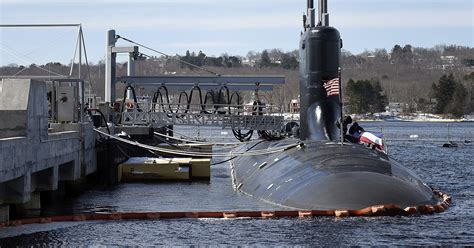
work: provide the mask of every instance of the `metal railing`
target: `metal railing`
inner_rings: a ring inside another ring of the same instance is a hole
[[[280,108],[270,105],[239,105],[217,104],[153,104],[149,105],[145,104],[139,105],[140,109],[133,105],[122,113],[122,125],[134,126],[141,125],[149,125],[156,128],[168,125],[212,126],[218,126],[224,128],[252,130],[282,130],[284,123],[284,118]]]

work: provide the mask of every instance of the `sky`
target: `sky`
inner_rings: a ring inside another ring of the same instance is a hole
[[[169,54],[184,54],[186,50],[197,51],[201,50],[208,55],[220,55],[224,53],[244,56],[250,51],[259,51],[276,48],[286,51],[297,49],[302,25],[302,15],[306,9],[306,0],[96,0],[0,0],[0,24],[77,23],[82,24],[89,61],[96,63],[105,57],[105,39],[107,30],[115,29],[118,34]],[[441,44],[453,44],[474,47],[474,0],[329,0],[330,25],[338,28],[344,41],[344,49],[356,54],[368,50],[383,48],[389,50],[396,44],[410,44],[416,47],[431,47]],[[21,64],[42,64],[52,61],[69,63],[73,56],[78,29],[74,28],[0,28],[0,66],[12,63]],[[142,50],[150,55],[156,55],[151,52]],[[124,41],[118,45],[129,45]],[[125,59],[122,55],[119,60]]]

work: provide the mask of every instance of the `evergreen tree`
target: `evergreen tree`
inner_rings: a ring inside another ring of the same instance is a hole
[[[443,76],[439,79],[438,85],[433,89],[434,91],[434,95],[437,101],[435,108],[435,113],[441,114],[449,112],[447,110],[448,105],[451,103],[456,87],[456,82],[455,82],[453,74],[448,75],[450,76],[445,75],[441,75]]]
[[[242,66],[242,62],[240,58],[236,56],[230,56],[229,59],[228,63],[230,66],[228,67],[240,67]]]
[[[199,51],[197,58],[196,64],[199,66],[205,65],[205,64],[206,60],[205,62],[207,56],[201,51]]]
[[[461,117],[464,115],[466,107],[467,93],[466,88],[460,83],[456,83],[453,95],[453,97],[448,108],[448,112],[452,114],[456,117]]]
[[[191,54],[189,50],[188,51],[187,49],[186,54],[185,56],[181,58],[182,60],[187,62],[192,63],[192,61]],[[182,68],[189,67],[189,66],[183,63],[180,63],[180,67]]]
[[[437,85],[433,83],[432,90],[437,101],[435,108],[435,113],[442,114],[451,114],[457,117],[461,117],[469,108],[467,103],[468,99],[468,93],[466,89],[463,84],[455,80],[453,74],[441,76]]]
[[[288,53],[283,53],[282,56],[281,67],[285,68],[286,69],[293,69],[293,70],[297,68],[298,66],[298,61],[296,57]]]
[[[396,63],[401,60],[403,52],[403,50],[401,46],[397,44],[397,45],[394,46],[391,52],[391,59]]]
[[[470,113],[474,112],[474,72],[472,72],[469,74],[464,76],[463,79],[464,82],[467,88],[468,95],[467,100],[467,106],[466,113]]]
[[[412,46],[408,44],[404,46],[402,50],[402,58],[401,58],[404,64],[405,63],[411,65],[413,64],[413,57]]]
[[[371,112],[379,112],[384,111],[385,107],[387,104],[387,99],[386,95],[382,94],[382,89],[379,81],[361,80],[355,81],[349,78],[346,88],[346,94],[349,99],[350,112],[360,114]]]
[[[387,96],[383,94],[383,90],[381,86],[380,81],[377,80],[373,82],[373,90],[372,94],[376,97],[375,101],[373,102],[371,111],[374,112],[383,112],[388,104],[388,100]]]
[[[349,100],[348,102],[349,104],[350,109],[352,113],[360,113],[362,108],[360,105],[362,101],[362,99],[355,81],[353,79],[349,79],[346,86],[346,92],[345,92]]]
[[[264,50],[261,55],[260,67],[268,67],[272,65],[271,60],[269,56],[269,54],[267,50]]]
[[[407,44],[403,47],[402,52],[403,54],[410,55],[412,54],[412,46],[408,44]]]

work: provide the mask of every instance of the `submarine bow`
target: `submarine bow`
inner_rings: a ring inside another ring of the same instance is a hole
[[[342,43],[338,30],[329,26],[329,15],[327,11],[327,0],[319,0],[318,21],[316,18],[313,0],[308,0],[308,12],[304,19],[304,31],[301,36],[300,50],[300,137],[274,141],[256,141],[245,144],[237,148],[238,152],[281,147],[300,142],[304,145],[271,155],[248,156],[235,158],[231,163],[234,186],[239,191],[269,202],[291,208],[315,210],[346,209],[360,209],[376,205],[393,204],[401,208],[439,204],[439,199],[433,192],[420,178],[397,162],[390,159],[385,153],[367,148],[359,144],[335,142],[339,139],[339,128],[335,125],[340,116],[341,106],[339,95],[329,95],[324,83],[339,78],[340,54]]]

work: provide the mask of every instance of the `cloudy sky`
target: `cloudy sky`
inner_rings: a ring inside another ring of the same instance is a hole
[[[197,51],[201,50],[208,55],[219,55],[225,52],[235,55],[246,55],[249,50],[260,51],[267,48],[279,48],[287,51],[297,49],[302,23],[302,14],[305,10],[306,0],[132,0],[0,0],[0,24],[35,23],[81,23],[83,27],[89,59],[95,63],[104,57],[105,35],[107,29],[115,29],[118,34],[140,42],[170,54],[183,54],[187,49]],[[354,53],[360,53],[367,49],[382,48],[390,49],[395,44],[410,44],[414,46],[431,47],[438,44],[454,44],[474,47],[474,0],[329,0],[330,23],[339,29],[344,40],[344,49]],[[50,61],[68,62],[73,55],[77,29],[73,28],[31,29],[22,29],[0,28],[0,64],[4,65],[9,63],[26,64],[35,63],[39,64]]]

